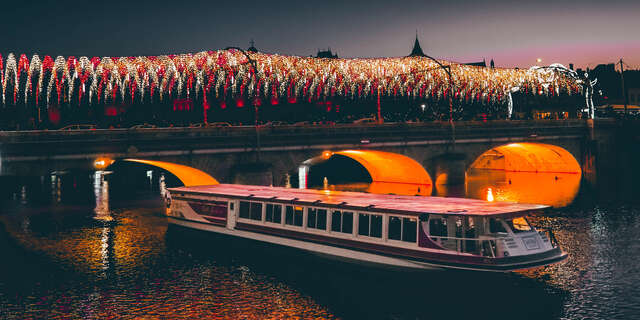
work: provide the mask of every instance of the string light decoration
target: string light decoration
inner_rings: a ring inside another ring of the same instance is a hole
[[[256,64],[250,63],[244,53],[234,49],[162,56],[81,58],[59,56],[54,59],[47,55],[41,60],[38,55],[33,55],[30,60],[23,54],[18,57],[10,53],[4,61],[0,54],[0,81],[2,85],[2,104],[15,105],[21,100],[26,105],[42,107],[65,104],[76,105],[111,103],[151,103],[177,99],[201,99],[206,106],[209,100],[228,101],[233,100],[248,104],[314,102],[342,99],[362,100],[384,98],[430,99],[444,102],[451,94],[457,105],[475,104],[508,106],[511,102],[511,93],[518,92],[531,96],[543,95],[551,97],[584,93],[581,81],[570,74],[551,69],[534,68],[526,70],[477,67],[441,61],[450,67],[454,89],[451,93],[446,73],[434,61],[421,57],[328,59],[257,53],[247,53]]]

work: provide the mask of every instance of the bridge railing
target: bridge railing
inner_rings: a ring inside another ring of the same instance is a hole
[[[256,145],[255,127],[251,126],[238,127],[123,129],[109,129],[62,131],[58,130],[42,131],[0,132],[1,153],[3,157],[14,155],[27,156],[31,155],[91,153],[129,153],[135,151],[177,150],[181,151],[231,148],[252,150]],[[427,141],[447,143],[451,140],[451,130],[449,122],[430,122],[428,123],[388,123],[380,125],[359,125],[349,124],[263,127],[259,128],[262,148],[267,148],[271,146],[347,145],[364,145],[378,143],[422,142]],[[509,139],[517,137],[535,140],[541,136],[576,136],[587,135],[587,126],[585,120],[564,120],[560,121],[544,120],[499,121],[483,122],[475,121],[455,122],[456,139]]]

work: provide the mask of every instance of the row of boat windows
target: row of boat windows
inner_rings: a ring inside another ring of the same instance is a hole
[[[429,235],[439,237],[459,237],[476,238],[481,234],[507,234],[507,229],[502,222],[504,221],[509,228],[514,233],[528,232],[532,230],[526,219],[522,217],[511,219],[488,218],[476,217],[468,217],[454,216],[446,218],[439,216],[432,216],[429,220]]]
[[[331,216],[331,220],[330,231],[348,234],[352,234],[354,226],[354,216],[357,216],[358,222],[358,235],[376,238],[382,238],[383,234],[383,215],[359,213],[355,214],[349,211],[334,210],[330,212]],[[417,238],[417,224],[416,219],[394,216],[388,216],[388,239],[415,243]],[[307,207],[307,222],[306,227],[310,229],[327,230],[327,218],[329,213],[326,209]],[[256,202],[240,201],[239,206],[239,217],[258,221],[262,221],[262,211],[263,203]],[[284,205],[284,224],[293,226],[302,227],[305,213],[304,207],[289,205]],[[280,224],[282,223],[282,205],[267,203],[265,206],[265,216],[264,221]]]

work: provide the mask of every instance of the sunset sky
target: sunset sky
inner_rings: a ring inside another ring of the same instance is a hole
[[[96,3],[88,1],[81,3],[64,0],[45,4],[22,1],[3,3],[3,14],[0,20],[0,51],[5,57],[9,52],[46,55],[111,56],[155,55],[217,49],[233,46],[247,47],[250,40],[254,39],[257,48],[266,52],[307,56],[315,55],[318,48],[330,47],[342,57],[406,56],[410,51],[417,31],[424,51],[431,56],[464,62],[495,59],[497,67],[527,67],[536,63],[536,58],[542,58],[543,64],[572,62],[578,67],[593,67],[598,64],[615,62],[622,58],[631,67],[640,67],[640,1],[622,0],[594,1],[558,1],[542,0],[520,3],[504,0],[446,1],[281,1],[277,0],[257,2],[231,1],[220,2],[210,1],[195,2],[183,1],[142,1],[134,3],[117,0]]]

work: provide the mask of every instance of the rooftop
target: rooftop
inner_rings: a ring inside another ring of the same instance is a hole
[[[180,192],[197,195],[218,196],[225,196],[240,199],[246,199],[267,200],[275,202],[291,202],[296,204],[340,207],[353,210],[364,209],[368,211],[391,212],[407,214],[419,214],[426,213],[450,215],[464,215],[485,216],[498,215],[515,216],[526,215],[530,211],[542,209],[548,207],[543,205],[502,202],[490,202],[481,200],[458,198],[388,195],[338,191],[306,189],[298,189],[275,187],[227,184],[220,184],[208,186],[180,187],[169,189],[173,193]]]
[[[418,38],[417,32],[416,31],[416,36],[413,48],[410,54],[409,53],[409,57],[424,57],[426,56],[421,48]]]

